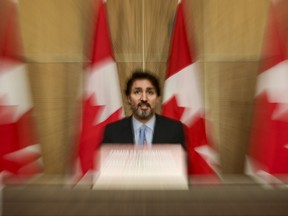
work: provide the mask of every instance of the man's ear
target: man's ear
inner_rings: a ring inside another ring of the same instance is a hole
[[[160,105],[161,101],[161,98],[162,100],[161,96],[158,96],[156,100],[158,104],[159,103]]]
[[[127,102],[130,106],[131,102],[130,96],[127,96],[126,98],[127,100]]]

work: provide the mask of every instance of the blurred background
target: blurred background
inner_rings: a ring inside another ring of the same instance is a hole
[[[194,41],[198,60],[200,61],[206,113],[208,121],[208,131],[218,149],[223,174],[243,174],[245,155],[249,144],[256,79],[259,68],[259,63],[268,11],[269,0],[186,0],[185,12],[189,41]],[[42,150],[45,172],[49,174],[65,174],[71,163],[71,157],[75,152],[77,145],[77,136],[81,107],[80,101],[83,82],[83,72],[89,60],[91,49],[92,34],[95,26],[96,11],[99,1],[91,0],[19,0],[19,19],[24,52],[28,68],[38,132]],[[132,69],[144,67],[159,75],[163,87],[170,41],[177,4],[178,0],[107,0],[107,9],[115,59],[117,63],[121,89],[124,89],[126,79],[131,73]],[[129,116],[129,109],[123,96],[123,104],[125,104],[125,114]]]

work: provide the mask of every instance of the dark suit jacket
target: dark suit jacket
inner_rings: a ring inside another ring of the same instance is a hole
[[[176,121],[166,117],[160,115],[156,115],[155,126],[152,141],[152,143],[159,144],[181,144],[185,150],[184,142],[185,142],[183,125],[180,121]],[[134,143],[134,134],[132,122],[132,116],[121,119],[118,121],[107,125],[105,129],[103,143],[129,144]]]

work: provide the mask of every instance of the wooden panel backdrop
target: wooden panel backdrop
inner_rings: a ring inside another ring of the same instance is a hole
[[[187,5],[185,9],[189,40],[194,38],[203,75],[201,82],[203,87],[208,120],[211,126],[210,133],[214,138],[220,153],[223,173],[241,173],[243,169],[245,152],[248,146],[255,84],[264,30],[267,16],[268,0],[187,0]],[[40,140],[42,145],[46,174],[64,174],[69,166],[69,158],[75,147],[75,133],[79,119],[79,90],[82,84],[82,71],[88,60],[92,32],[95,19],[93,12],[97,6],[97,0],[19,0],[20,5],[19,9],[23,41],[29,70]],[[163,84],[173,22],[178,0],[108,0],[107,4],[109,23],[120,80],[121,89],[123,89],[127,78],[131,73],[132,69],[144,67],[152,71],[160,77],[161,85]],[[126,115],[131,113],[123,97]]]

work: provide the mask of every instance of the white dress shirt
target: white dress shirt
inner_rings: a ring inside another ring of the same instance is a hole
[[[147,145],[147,146],[151,146],[152,144],[153,135],[156,118],[155,115],[145,124],[147,128],[146,129],[145,134]],[[132,116],[132,121],[134,133],[134,144],[137,145],[141,145],[138,143],[139,137],[140,127],[144,124],[142,123],[133,117]]]

